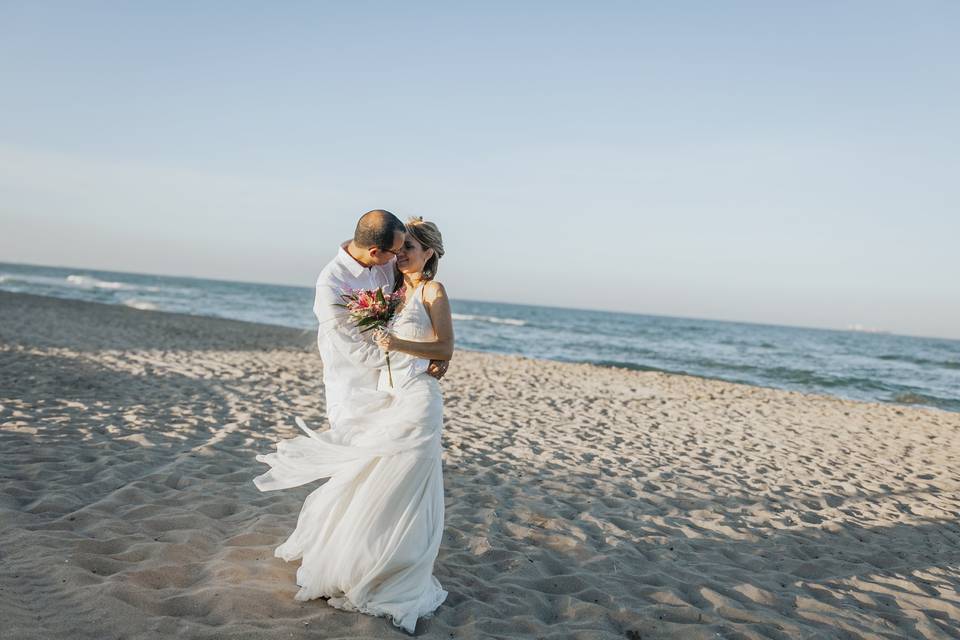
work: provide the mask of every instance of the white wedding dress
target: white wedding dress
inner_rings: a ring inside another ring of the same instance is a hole
[[[287,540],[275,549],[274,555],[287,561],[303,558],[295,579],[300,588],[294,599],[302,601],[328,596],[327,604],[345,610],[392,618],[393,624],[413,634],[418,618],[430,618],[448,595],[432,572],[444,529],[444,497],[441,458],[441,443],[443,402],[439,382],[425,372],[430,361],[395,352],[390,354],[394,388],[389,387],[387,371],[382,369],[378,390],[353,390],[333,428],[322,432],[312,431],[297,417],[297,423],[307,434],[277,442],[275,453],[257,454],[256,460],[269,464],[271,469],[252,480],[261,492],[289,488],[323,478],[329,479],[305,498],[296,527]],[[431,321],[422,301],[422,284],[395,317],[390,332],[407,340],[428,341],[436,339]]]

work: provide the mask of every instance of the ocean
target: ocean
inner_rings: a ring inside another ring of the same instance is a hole
[[[682,373],[760,386],[827,394],[845,398],[927,406],[960,412],[960,341],[865,332],[817,329],[451,299],[458,348],[635,369]],[[106,303],[138,308],[235,319],[299,328],[315,327],[312,310],[313,288],[0,263],[0,290]]]

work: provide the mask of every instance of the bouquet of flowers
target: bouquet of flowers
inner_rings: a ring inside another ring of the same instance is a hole
[[[361,333],[387,327],[405,298],[405,286],[392,293],[384,294],[383,287],[371,290],[348,290],[344,292],[340,296],[345,302],[334,305],[348,310],[351,319],[359,329]],[[386,356],[389,384],[393,388],[392,374],[390,367],[390,355],[387,351]]]

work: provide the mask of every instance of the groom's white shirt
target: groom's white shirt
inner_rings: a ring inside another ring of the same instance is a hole
[[[385,355],[369,337],[369,333],[361,334],[350,320],[346,310],[335,305],[344,301],[339,295],[347,289],[372,289],[385,286],[389,289],[393,287],[395,258],[384,265],[365,267],[354,259],[345,249],[349,242],[340,245],[337,255],[323,268],[317,279],[315,300],[313,309],[319,323],[318,334],[318,346],[323,364],[323,374],[328,418],[332,428],[336,427],[337,413],[352,388],[367,388],[376,389],[379,376],[379,368],[386,365]]]

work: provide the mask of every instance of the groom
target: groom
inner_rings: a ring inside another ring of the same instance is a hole
[[[374,289],[383,286],[388,292],[394,287],[396,254],[403,250],[406,232],[403,222],[386,210],[376,209],[366,213],[358,220],[353,239],[340,245],[337,255],[323,268],[316,282],[316,293],[313,311],[319,322],[318,346],[323,364],[323,380],[325,389],[327,414],[332,428],[336,427],[338,414],[352,388],[377,388],[380,368],[386,366],[385,355],[377,345],[360,333],[340,307],[334,306],[342,301],[339,294],[348,289]],[[449,362],[433,360],[428,369],[429,374],[439,380],[444,374]]]

